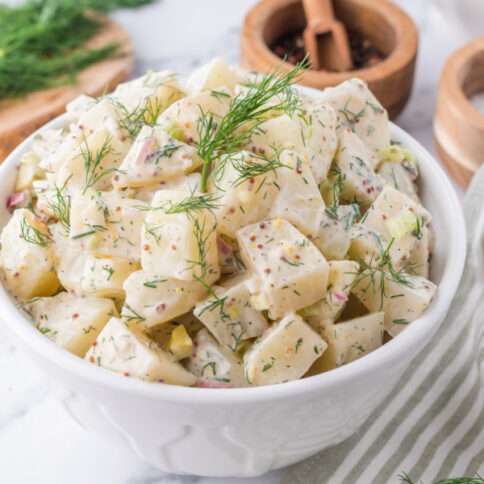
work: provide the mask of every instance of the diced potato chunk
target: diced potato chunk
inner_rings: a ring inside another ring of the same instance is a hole
[[[88,256],[86,249],[86,242],[84,239],[74,240],[69,237],[64,227],[59,223],[50,226],[50,230],[53,240],[52,248],[53,252],[55,268],[60,282],[63,288],[70,292],[78,295],[82,295],[81,287],[85,264]]]
[[[86,258],[83,269],[81,285],[81,294],[86,295],[94,295],[98,297],[102,297],[120,299],[124,299],[125,293],[123,285],[128,276],[139,268],[138,264],[125,258],[99,258],[89,254]]]
[[[182,191],[160,190],[155,195],[151,205],[151,209],[147,211],[142,233],[142,240],[141,263],[144,270],[156,273],[168,277],[190,281],[202,278],[206,284],[210,284],[219,278],[219,269],[215,226],[216,220],[213,213],[207,208],[189,210],[181,209],[188,203],[196,202],[197,195]]]
[[[119,173],[114,174],[113,183],[116,187],[134,187],[158,185],[163,181],[171,180],[189,173],[199,167],[201,163],[195,148],[173,138],[165,131],[157,127],[144,126],[138,135],[119,168]]]
[[[384,148],[390,144],[390,137],[388,115],[386,111],[368,88],[364,82],[358,79],[352,79],[342,83],[335,87],[331,88],[326,88],[322,93],[319,98],[321,102],[331,105],[337,111],[339,124],[342,127],[350,128],[369,146],[375,151]]]
[[[54,242],[53,246],[55,265],[59,279],[63,287],[70,292],[78,295],[104,297],[123,299],[124,295],[123,283],[130,274],[139,269],[139,264],[126,258],[118,257],[97,257],[88,251],[88,238],[70,239],[60,224],[50,225]]]
[[[355,261],[329,261],[329,268],[328,289],[324,298],[313,305],[303,309],[300,313],[303,317],[315,330],[319,332],[324,328],[328,327],[334,323],[340,316],[348,300],[352,285],[359,271],[359,264]]]
[[[173,356],[163,350],[153,341],[141,332],[133,329],[120,319],[116,318],[111,318],[97,338],[95,343],[85,356],[86,360],[99,366],[124,375],[146,380],[186,386],[192,386],[195,382],[195,377],[178,363]]]
[[[238,229],[244,226],[255,222],[266,216],[278,190],[276,185],[277,181],[275,170],[264,171],[260,176],[247,176],[247,173],[254,173],[258,167],[267,166],[267,161],[254,156],[248,152],[242,152],[223,158],[213,172],[212,180],[210,184],[210,191],[218,196],[217,207],[214,211],[217,218],[217,228],[218,232],[234,238]]]
[[[150,71],[145,75],[134,80],[125,83],[119,84],[114,92],[108,97],[113,99],[117,104],[123,107],[122,111],[132,119],[136,119],[138,113],[145,113],[145,121],[155,121],[155,115],[161,113],[184,95],[182,88],[177,80],[176,75],[171,71],[165,70],[157,72]]]
[[[106,213],[107,207],[102,194],[93,190],[89,190],[84,194],[80,193],[72,198],[71,202],[70,215],[69,219],[70,223],[70,238],[74,240],[80,240],[95,234],[97,230],[101,230],[105,228]],[[93,240],[89,238],[86,240]]]
[[[238,232],[237,236],[241,250],[241,254],[245,264],[256,277],[252,280],[249,289],[253,295],[252,304],[258,309],[268,309],[272,319],[280,318],[289,311],[295,311],[312,304],[323,297],[326,291],[329,269],[328,263],[315,246],[302,234],[288,222],[282,219],[268,220],[245,227]]]
[[[39,156],[32,152],[30,152],[23,156],[20,164],[18,168],[18,172],[16,180],[15,190],[18,192],[29,189],[33,186],[33,181],[42,173],[38,165],[40,160]]]
[[[340,184],[341,188],[340,196],[342,201],[351,203],[356,201],[365,207],[369,206],[376,198],[383,188],[383,180],[373,171],[371,154],[361,140],[352,131],[344,130],[339,135],[340,143],[338,151],[335,159],[336,165],[331,174],[334,183]]]
[[[359,206],[357,204],[341,205],[334,207],[328,207],[322,214],[319,229],[316,236],[310,240],[318,247],[326,258],[330,260],[339,260],[344,259],[350,247],[352,228],[355,222],[360,216]]]
[[[275,174],[277,191],[269,212],[268,218],[284,218],[295,226],[303,233],[308,236],[317,237],[325,206],[318,186],[313,176],[310,166],[295,152],[287,150],[280,155],[280,161],[284,166],[277,169]]]
[[[208,387],[237,387],[248,386],[244,376],[243,366],[241,362],[235,354],[219,345],[206,329],[202,329],[197,334],[195,338],[194,345],[195,350],[188,362],[188,369],[199,378],[198,385]]]
[[[114,138],[106,128],[102,128],[87,136],[82,136],[82,142],[74,147],[64,158],[57,171],[56,186],[61,187],[65,187],[70,195],[85,191],[91,188],[95,190],[107,190],[112,187],[111,180],[112,173],[116,170],[127,151],[127,145]]]
[[[52,240],[47,226],[28,209],[17,209],[3,230],[1,236],[1,263],[8,288],[14,296],[22,300],[27,300],[34,297],[53,295],[59,288],[59,281],[55,271],[53,251],[51,246]]]
[[[436,285],[428,280],[419,276],[400,274],[398,278],[387,272],[383,274],[380,270],[375,273],[371,270],[365,270],[358,277],[352,291],[371,312],[383,311],[385,315],[385,329],[391,336],[395,336],[407,327],[410,323],[419,318],[431,302],[436,291]],[[384,284],[383,289],[381,282],[384,275]]]
[[[71,101],[66,105],[66,111],[74,121],[77,121],[82,114],[87,111],[91,108],[97,103],[96,99],[90,96],[82,94]]]
[[[389,252],[393,265],[398,269],[407,263],[417,241],[423,237],[423,228],[430,223],[431,216],[421,205],[417,204],[403,193],[387,185],[369,209],[362,223],[363,231],[359,231],[352,241],[351,250],[352,257],[364,260],[369,264],[380,257],[381,253],[389,247]],[[365,232],[376,234],[376,236],[365,236]]]
[[[296,151],[311,168],[315,179],[318,184],[325,179],[337,148],[336,121],[335,111],[331,107],[324,105],[310,107],[299,117],[290,117],[286,114],[268,120],[261,124],[259,130],[252,137],[249,148],[256,153],[270,154],[275,148],[280,150],[287,149]]]
[[[223,87],[233,91],[235,87],[239,82],[239,78],[234,70],[220,58],[216,57],[206,64],[194,71],[187,80],[187,88],[190,94],[197,94],[203,91],[207,91],[216,90]]]
[[[273,325],[252,347],[244,356],[244,362],[247,380],[253,385],[267,385],[281,383],[301,378],[308,370],[317,358],[321,356],[328,346],[319,335],[305,323],[301,317],[295,314],[289,314],[284,318]]]
[[[194,192],[199,192],[199,190],[201,179],[201,174],[197,172],[182,177],[178,177],[171,180],[160,182],[156,185],[151,186],[139,187],[130,191],[130,197],[144,202],[151,203],[156,192],[160,190],[170,190]]]
[[[250,305],[250,294],[244,277],[237,277],[231,281],[227,281],[223,287],[215,288],[215,295],[211,295],[204,301],[198,304],[194,311],[195,316],[202,321],[219,343],[235,352],[242,341],[260,336],[267,327],[267,322],[262,314]]]
[[[87,248],[91,253],[99,257],[117,257],[124,258],[137,263],[140,258],[141,229],[144,219],[144,213],[140,208],[144,204],[137,200],[124,198],[117,192],[95,192],[89,191],[84,194],[79,194],[73,198],[71,209],[71,238],[85,241]]]
[[[419,202],[419,198],[417,192],[417,188],[409,173],[401,164],[390,162],[385,162],[379,166],[377,173],[388,185],[402,192],[414,201]]]
[[[117,312],[112,300],[92,297],[83,298],[63,292],[53,297],[41,298],[35,300],[28,306],[37,328],[59,346],[78,356],[83,357],[92,345],[107,322]]]
[[[121,114],[110,98],[106,97],[101,99],[90,106],[91,107],[81,114],[77,123],[77,127],[83,134],[84,138],[88,137],[97,131],[106,129],[110,136],[116,139],[122,145],[124,145],[124,151],[128,148],[127,139],[127,133],[121,128],[120,123]]]
[[[152,272],[138,271],[133,273],[125,280],[124,287],[126,298],[123,314],[134,316],[137,314],[144,327],[151,328],[166,322],[191,310],[206,294],[206,290],[198,281],[185,281],[163,276]]]
[[[311,369],[311,374],[320,373],[338,367],[356,360],[373,351],[383,345],[384,323],[384,316],[383,312],[378,312],[348,321],[346,321],[331,325],[325,328],[322,335],[329,346],[321,358],[315,363]]]
[[[215,120],[218,120],[228,113],[231,98],[228,92],[220,90],[221,91],[205,91],[198,94],[186,97],[179,100],[170,106],[166,111],[162,113],[158,120],[158,125],[162,127],[171,137],[183,142],[190,144],[199,141],[199,135],[200,119],[203,112],[207,115],[211,114]]]

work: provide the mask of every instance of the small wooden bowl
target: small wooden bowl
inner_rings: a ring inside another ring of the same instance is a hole
[[[114,43],[118,44],[120,55],[101,61],[90,66],[78,74],[76,83],[34,92],[18,99],[8,99],[0,102],[0,162],[22,141],[33,132],[55,117],[64,112],[66,104],[81,94],[96,96],[109,92],[121,82],[127,79],[131,73],[134,64],[133,47],[130,37],[126,30],[117,23],[106,17],[95,14],[104,24],[96,35],[85,44],[89,47],[96,48]]]
[[[484,115],[473,106],[469,98],[476,94],[484,91],[484,36],[468,44],[454,53],[447,61],[442,72],[439,85],[436,113],[434,123],[434,137],[437,150],[452,177],[461,185],[465,187],[484,160]]]
[[[300,84],[320,89],[336,85],[350,78],[357,77],[367,82],[372,91],[389,112],[391,118],[395,118],[403,109],[409,98],[413,84],[415,63],[418,44],[418,34],[414,22],[398,7],[386,0],[334,0],[336,17],[349,27],[360,32],[387,57],[383,61],[372,67],[344,72],[314,71],[308,70],[301,76]],[[263,0],[250,10],[244,21],[241,43],[242,62],[244,67],[261,72],[271,72],[276,67],[285,73],[294,66],[283,61],[267,47],[283,34],[304,29],[306,24],[301,0]]]

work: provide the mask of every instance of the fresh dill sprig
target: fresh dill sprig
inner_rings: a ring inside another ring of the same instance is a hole
[[[129,305],[125,303],[123,307],[123,312],[121,313],[121,317],[125,319],[129,322],[134,321],[142,322],[146,320],[146,319],[137,312]]]
[[[13,6],[0,5],[0,100],[13,97],[19,97],[38,90],[54,87],[74,82],[79,72],[95,63],[117,55],[122,55],[117,44],[112,43],[96,48],[86,48],[85,43],[101,30],[103,22],[91,14],[87,14],[87,10],[110,11],[120,6],[137,7],[151,2],[152,0],[29,0],[21,5]]]
[[[233,181],[232,185],[236,187],[248,180],[265,175],[270,172],[274,172],[279,168],[285,167],[286,169],[291,167],[281,162],[278,156],[269,158],[265,158],[258,156],[254,156],[253,159],[235,158],[231,160],[231,164],[238,174],[237,178]],[[259,161],[254,161],[255,158]]]
[[[20,237],[29,243],[43,247],[47,247],[52,240],[49,234],[41,231],[35,227],[29,224],[25,216],[20,223],[20,228],[21,230]]]
[[[348,106],[351,100],[351,98],[349,98],[346,102],[342,109],[337,110],[345,119],[347,123],[351,126],[356,125],[365,114],[366,110],[366,105],[358,112],[354,112],[349,109]]]
[[[104,225],[88,224],[89,230],[73,236],[71,236],[71,239],[76,240],[92,235],[93,235],[99,232],[106,231],[108,230],[107,227],[103,226]]]
[[[116,107],[120,116],[118,121],[120,128],[126,131],[128,135],[132,140],[136,138],[139,133],[144,126],[154,126],[162,110],[162,104],[159,99],[153,100],[149,100],[145,105],[139,105],[132,110],[128,110],[124,104],[115,99],[107,97]]]
[[[288,112],[293,113],[300,110],[300,102],[291,87],[306,66],[306,62],[297,65],[289,72],[283,75],[276,73],[269,74],[263,77],[261,81],[247,86],[247,90],[231,100],[227,115],[217,119],[212,113],[202,111],[197,126],[199,139],[197,150],[198,154],[203,161],[200,188],[202,192],[206,192],[208,179],[213,161],[221,155],[238,151],[242,146],[250,141],[252,134],[258,131],[260,125],[270,112]],[[276,97],[281,95],[281,99],[273,104],[268,102]]]
[[[220,206],[217,203],[220,197],[213,194],[203,194],[197,195],[194,193],[178,202],[168,201],[157,206],[137,206],[138,210],[145,211],[155,211],[162,210],[164,213],[169,214],[189,213],[204,210],[209,210],[211,211],[216,209]]]
[[[52,211],[54,215],[68,233],[70,229],[70,216],[71,200],[69,195],[65,193],[66,186],[68,179],[65,184],[60,188],[56,185],[54,191],[54,199],[49,201],[49,206]]]
[[[84,172],[84,180],[83,193],[86,193],[87,190],[95,185],[100,180],[114,172],[119,171],[115,168],[111,168],[107,169],[103,168],[102,162],[109,154],[113,153],[113,150],[110,137],[107,136],[100,149],[94,152],[90,150],[86,139],[85,137],[80,149],[83,160]]]
[[[159,230],[164,226],[159,224],[157,225],[151,224],[147,224],[145,220],[144,227],[146,233],[150,234],[156,242],[158,246],[161,240],[161,236],[156,232]]]
[[[170,158],[176,151],[182,147],[182,144],[168,143],[157,150],[153,153],[148,156],[146,160],[148,163],[152,163],[157,165],[161,158],[166,158],[164,157]]]
[[[147,281],[143,283],[143,287],[144,286],[148,288],[156,289],[159,286],[157,285],[168,281],[166,280],[168,279],[155,279],[153,280]]]
[[[218,310],[221,320],[231,319],[229,315],[225,312],[225,304],[227,300],[227,296],[219,297],[210,285],[208,285],[201,277],[194,278],[206,289],[209,294],[210,299],[204,307],[200,311],[198,315],[202,316],[205,312],[210,311]]]
[[[189,270],[193,271],[198,267],[200,275],[195,276],[199,279],[203,281],[208,274],[209,266],[207,259],[207,253],[206,246],[209,239],[216,228],[216,223],[212,228],[207,230],[207,224],[205,218],[201,223],[198,218],[192,217],[193,229],[193,233],[197,244],[198,254],[198,260],[187,260]]]
[[[412,283],[410,279],[410,271],[411,267],[405,267],[398,270],[395,268],[391,258],[391,249],[396,239],[392,238],[386,247],[381,249],[380,254],[376,257],[372,257],[370,261],[358,260],[361,270],[356,276],[352,284],[354,288],[363,282],[368,280],[368,286],[363,290],[367,291],[370,287],[374,292],[378,284],[380,295],[380,311],[383,307],[384,300],[386,296],[386,281],[391,281],[402,286],[412,287]]]
[[[331,167],[329,174],[331,179],[333,183],[331,187],[331,203],[326,209],[326,213],[332,218],[338,220],[338,209],[340,205],[340,198],[343,188],[345,176],[341,171],[338,166],[335,165]]]

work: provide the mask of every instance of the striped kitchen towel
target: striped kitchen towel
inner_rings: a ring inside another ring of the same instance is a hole
[[[484,367],[484,194],[484,168],[480,169],[468,191],[464,205],[468,236],[468,255],[461,284],[447,317],[435,337],[417,357],[401,379],[400,385],[371,416],[357,434],[340,444],[288,469],[281,484],[391,484],[400,482],[398,474],[407,473],[415,483],[431,484],[437,480],[452,477],[484,475]]]

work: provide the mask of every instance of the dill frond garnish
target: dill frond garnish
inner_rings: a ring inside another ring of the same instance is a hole
[[[138,313],[129,305],[125,303],[123,307],[123,312],[121,313],[121,317],[125,319],[128,322],[136,321],[141,322],[145,321],[146,319]]]
[[[338,220],[338,209],[340,205],[340,198],[343,188],[343,184],[345,179],[345,175],[341,171],[338,166],[334,165],[331,168],[329,172],[330,177],[333,183],[331,187],[331,203],[326,209],[326,213],[332,218]]]
[[[188,214],[187,216],[192,219],[193,227],[193,233],[197,244],[198,254],[198,260],[187,260],[188,265],[188,269],[195,273],[195,269],[198,268],[200,275],[195,277],[205,284],[204,279],[208,275],[209,267],[207,259],[207,253],[206,246],[208,241],[212,234],[216,229],[216,223],[211,229],[207,229],[207,224],[205,218],[200,224],[200,220]]]
[[[219,311],[219,316],[222,321],[230,319],[230,316],[226,313],[225,308],[225,304],[227,300],[227,296],[219,297],[210,285],[208,285],[201,277],[196,277],[197,282],[198,282],[208,291],[210,299],[209,299],[204,307],[199,312],[198,316],[202,316],[207,311],[211,312],[217,310]]]
[[[169,202],[169,203],[164,212],[168,214],[184,213],[203,210],[215,210],[220,206],[216,203],[221,198],[213,194],[203,194],[201,195],[192,195],[184,199],[179,202]]]
[[[160,148],[156,151],[148,156],[146,160],[148,162],[157,165],[161,158],[165,157],[170,158],[177,150],[181,148],[182,145],[173,143],[168,143]]]
[[[229,318],[228,314],[225,312],[224,307],[228,296],[219,297],[213,292],[212,288],[208,288],[211,292],[210,296],[211,298],[203,308],[199,311],[199,316],[201,316],[207,311],[211,312],[217,310],[219,310],[222,320]]]
[[[207,183],[213,161],[223,154],[229,154],[238,151],[241,147],[249,142],[253,133],[257,132],[258,128],[270,112],[284,112],[293,114],[300,109],[300,100],[295,94],[291,87],[306,66],[306,62],[303,62],[286,74],[282,75],[275,73],[264,76],[260,82],[247,85],[247,91],[240,94],[233,98],[230,104],[228,113],[221,118],[216,118],[212,113],[202,112],[197,125],[199,139],[197,150],[198,154],[203,161],[202,176],[200,187],[202,192],[207,192]],[[271,105],[269,101],[277,96],[281,96],[280,100]]]
[[[95,185],[100,180],[114,172],[119,171],[115,168],[111,168],[107,169],[103,168],[102,162],[109,154],[113,153],[113,150],[110,137],[107,137],[98,151],[92,152],[89,148],[85,137],[80,149],[83,160],[84,172],[84,180],[83,193],[85,194],[87,190]]]
[[[166,280],[168,279],[155,279],[153,280],[144,282],[143,285],[144,286],[148,288],[156,289],[159,286],[157,285],[168,281]]]
[[[65,184],[60,188],[57,186],[55,186],[53,199],[49,201],[49,206],[53,213],[55,217],[61,224],[67,233],[70,229],[70,216],[71,200],[69,195],[65,193],[66,186],[68,179]]]
[[[169,214],[189,213],[204,210],[209,210],[211,211],[216,209],[220,206],[217,203],[220,197],[213,194],[207,194],[195,195],[194,193],[178,202],[168,201],[157,206],[138,206],[137,209],[143,211],[155,211],[162,210],[164,213]]]
[[[235,158],[230,161],[232,165],[238,174],[232,185],[236,187],[248,180],[265,175],[270,172],[274,172],[279,168],[285,167],[286,168],[291,168],[290,166],[281,162],[278,156],[271,158],[266,158],[258,156],[252,157],[257,159],[261,162],[252,161],[251,159],[237,159]]]
[[[92,224],[88,225],[89,229],[85,232],[72,236],[71,239],[75,240],[79,239],[96,234],[97,232],[108,231],[107,227],[100,225],[95,225]]]
[[[141,130],[146,125],[151,126],[155,125],[159,116],[163,109],[162,103],[158,99],[154,100],[150,100],[144,105],[139,105],[131,111],[128,110],[125,105],[115,99],[107,97],[116,107],[120,116],[118,121],[120,128],[126,131],[128,135],[132,140],[135,139]]]
[[[354,112],[349,109],[348,108],[348,104],[350,103],[350,99],[348,99],[342,109],[337,110],[345,119],[348,124],[352,126],[358,123],[361,118],[365,115],[366,109],[366,105],[358,112]]]
[[[412,282],[410,278],[411,274],[411,268],[410,266],[397,270],[394,266],[392,261],[390,252],[395,240],[393,237],[386,247],[381,249],[380,253],[376,258],[374,257],[368,262],[360,259],[356,261],[360,263],[361,272],[357,273],[351,287],[355,287],[367,280],[368,284],[364,291],[371,289],[374,293],[379,286],[380,302],[380,311],[383,307],[384,300],[386,296],[386,281],[391,281],[401,286],[412,287]]]
[[[156,232],[159,231],[163,226],[164,225],[159,225],[147,224],[145,220],[144,227],[145,231],[151,235],[158,245],[159,245],[161,240],[161,236]]]
[[[31,244],[37,245],[42,247],[46,247],[52,240],[49,234],[41,231],[35,227],[29,224],[25,217],[21,221],[20,226],[21,232],[19,236],[27,242]]]

